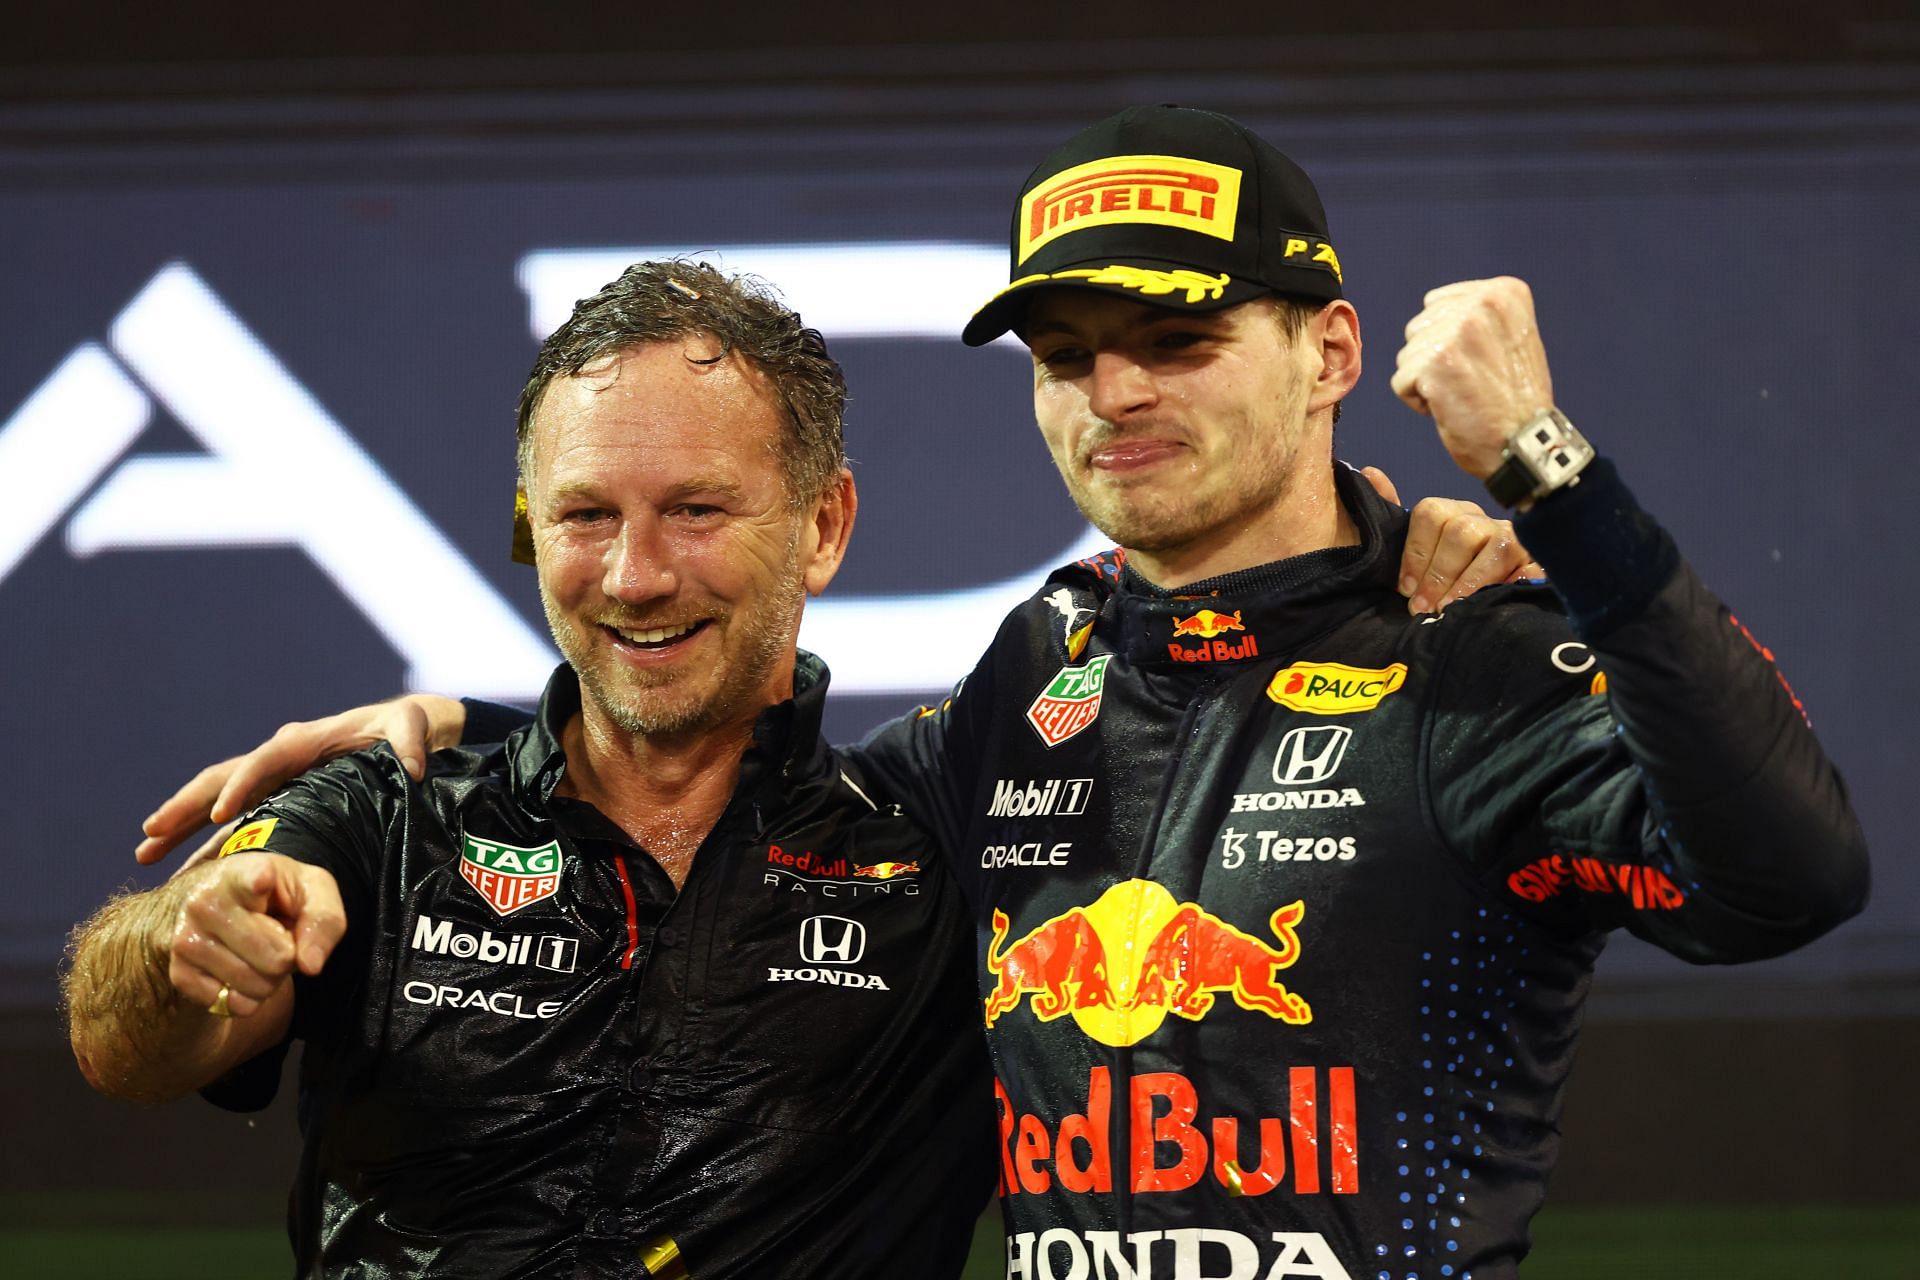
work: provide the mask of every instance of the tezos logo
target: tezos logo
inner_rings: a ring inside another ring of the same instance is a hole
[[[1092,778],[1073,779],[1018,780],[996,779],[994,795],[987,811],[989,817],[1068,816],[1084,814],[1093,785]]]
[[[558,890],[563,864],[557,840],[529,849],[479,839],[467,834],[464,838],[460,867],[462,876],[500,916],[506,916],[554,895]]]

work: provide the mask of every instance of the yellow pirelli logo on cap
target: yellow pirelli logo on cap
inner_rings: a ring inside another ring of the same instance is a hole
[[[217,856],[224,857],[237,852],[263,847],[276,827],[278,819],[271,817],[245,824],[234,831],[222,845]]]
[[[1177,227],[1231,241],[1234,235],[1242,173],[1236,168],[1173,156],[1141,155],[1105,158],[1070,168],[1050,177],[1022,198],[1017,263],[1024,263],[1036,250],[1065,234],[1098,226],[1121,224],[1150,224]]]

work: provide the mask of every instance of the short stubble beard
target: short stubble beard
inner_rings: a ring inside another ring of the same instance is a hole
[[[670,737],[713,728],[733,717],[741,709],[737,700],[762,688],[777,665],[787,659],[790,642],[806,594],[798,563],[799,536],[796,528],[780,577],[783,585],[756,615],[738,619],[744,639],[740,670],[722,673],[720,684],[706,699],[651,706],[650,694],[671,689],[682,681],[681,672],[635,673],[636,684],[610,688],[594,665],[592,642],[582,629],[608,624],[608,617],[575,623],[560,614],[544,583],[540,587],[542,602],[555,643],[580,680],[583,698],[623,732],[640,737]],[[736,615],[730,613],[714,620],[721,627],[734,622]],[[690,674],[695,681],[709,674],[704,670]],[[607,616],[618,621],[618,610]]]
[[[1155,554],[1180,550],[1262,507],[1276,508],[1284,504],[1297,479],[1298,448],[1305,431],[1304,390],[1297,390],[1277,416],[1279,436],[1258,458],[1234,459],[1235,467],[1258,465],[1263,480],[1249,489],[1232,485],[1195,498],[1167,491],[1166,485],[1099,484],[1089,463],[1077,460],[1080,475],[1088,478],[1084,484],[1063,467],[1062,474],[1072,499],[1085,518],[1120,547]],[[1121,433],[1104,432],[1079,448],[1083,460]]]

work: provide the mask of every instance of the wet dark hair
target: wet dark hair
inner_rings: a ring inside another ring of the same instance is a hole
[[[802,325],[799,315],[784,305],[764,282],[748,276],[728,276],[701,261],[677,259],[634,264],[594,295],[578,302],[569,318],[543,342],[517,406],[518,460],[523,484],[530,468],[533,419],[547,387],[557,378],[576,375],[597,359],[632,347],[695,334],[711,335],[721,343],[722,354],[698,363],[715,363],[735,353],[767,377],[785,409],[785,426],[778,447],[786,473],[789,501],[803,508],[825,493],[844,466],[843,419],[846,397],[844,375],[818,331]]]
[[[1297,339],[1309,321],[1329,304],[1325,301],[1278,294],[1267,296],[1276,322],[1289,343]],[[1342,403],[1337,402],[1333,407],[1333,422],[1337,424],[1342,414]]]
[[[1325,301],[1272,293],[1266,297],[1283,334],[1290,341],[1297,339],[1311,318],[1326,306]]]

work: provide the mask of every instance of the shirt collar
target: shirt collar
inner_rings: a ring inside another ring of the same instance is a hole
[[[1134,665],[1201,672],[1229,670],[1241,663],[1281,656],[1376,603],[1384,592],[1396,596],[1397,570],[1407,528],[1407,513],[1379,496],[1365,478],[1345,464],[1337,464],[1334,477],[1336,491],[1361,537],[1358,546],[1324,549],[1219,576],[1172,591],[1157,588],[1129,570],[1118,552],[1076,565],[1054,576],[1099,613],[1098,638]]]
[[[800,649],[795,659],[794,696],[763,710],[756,719],[739,789],[748,790],[775,785],[827,749],[820,732],[830,674],[821,658]],[[505,748],[511,767],[513,788],[521,803],[532,812],[546,813],[567,765],[561,736],[568,721],[582,709],[578,675],[564,662],[550,675],[533,722],[509,735]]]

